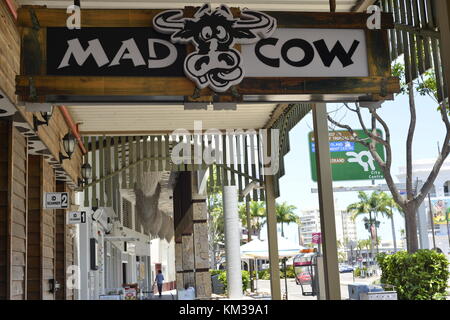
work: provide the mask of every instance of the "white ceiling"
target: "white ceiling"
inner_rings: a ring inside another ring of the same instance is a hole
[[[79,106],[70,106],[68,107],[75,123],[79,123],[79,130],[82,135],[118,135],[122,134],[136,135],[148,133],[170,132],[176,129],[194,130],[194,121],[201,120],[203,129],[251,129],[262,128],[266,124],[270,117],[273,110],[276,106],[275,104],[244,104],[237,106],[237,110],[213,110],[213,106],[209,106],[207,110],[185,110],[183,105],[128,105],[106,106],[91,106],[87,105]]]
[[[138,9],[181,8],[185,6],[200,5],[209,2],[213,5],[224,4],[234,7],[247,7],[256,10],[274,10],[281,11],[285,10],[306,11],[329,11],[329,0],[253,0],[237,1],[223,0],[219,2],[212,2],[204,0],[191,0],[187,2],[183,2],[175,0],[156,1],[148,0],[132,0],[128,1],[120,0],[81,0],[81,8],[101,8],[124,9]],[[50,8],[65,8],[74,2],[72,1],[50,0],[16,0],[19,5],[45,5]],[[351,8],[359,1],[355,0],[336,0],[337,6],[337,11],[351,11]]]

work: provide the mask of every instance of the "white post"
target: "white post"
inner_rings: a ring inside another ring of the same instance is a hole
[[[151,263],[152,259],[151,254],[151,240],[148,243],[149,245],[148,267],[147,265],[148,272],[148,286],[147,291],[151,291],[153,283],[152,265]],[[151,239],[151,236],[150,238]],[[150,297],[150,294],[149,295]]]
[[[259,280],[258,271],[259,271],[258,268],[258,263],[257,265],[258,260],[256,259],[254,259],[254,267],[256,279],[255,282],[255,291],[257,294],[258,290],[258,278]]]
[[[238,209],[238,195],[236,186],[223,186],[223,197],[225,236],[226,262],[227,272],[228,293],[229,299],[240,299],[242,296],[242,280],[241,269],[240,246],[240,235]]]
[[[79,263],[80,267],[79,272],[79,300],[90,300],[90,295],[89,280],[88,278],[90,270],[90,241],[89,243],[90,235],[90,224],[93,222],[90,218],[90,211],[88,208],[86,211],[87,219],[86,223],[80,224],[79,227],[79,240],[80,244],[79,246],[80,256]]]

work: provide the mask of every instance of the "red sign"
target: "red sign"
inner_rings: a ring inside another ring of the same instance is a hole
[[[321,244],[321,233],[312,233],[312,243],[315,244]]]

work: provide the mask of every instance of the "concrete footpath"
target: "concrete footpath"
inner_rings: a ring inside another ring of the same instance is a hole
[[[168,291],[163,291],[161,296],[157,293],[150,296],[149,298],[145,299],[146,300],[177,300],[177,290],[172,290]]]

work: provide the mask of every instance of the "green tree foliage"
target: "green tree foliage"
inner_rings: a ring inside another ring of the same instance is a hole
[[[347,211],[353,215],[352,217],[354,221],[358,216],[363,215],[369,215],[370,219],[379,212],[380,208],[379,198],[380,192],[375,191],[369,196],[364,192],[359,191],[358,196],[359,201],[351,204],[347,207]]]
[[[250,275],[248,271],[244,270],[241,271],[242,277],[242,284],[243,292],[244,292],[248,289],[250,282]],[[225,270],[221,270],[218,277],[219,281],[223,284],[224,288],[224,289],[227,293],[227,274]]]
[[[276,202],[276,210],[277,222],[282,224],[281,225],[281,236],[284,237],[284,223],[288,224],[293,223],[297,223],[299,219],[297,215],[295,214],[296,206],[292,205],[289,205],[285,202],[284,202],[280,204]]]
[[[399,209],[399,207],[392,197],[387,194],[383,192],[374,191],[369,197],[365,192],[359,192],[358,195],[359,202],[354,203],[349,205],[347,208],[347,211],[354,215],[352,217],[354,221],[357,217],[361,215],[369,215],[369,219],[365,220],[369,224],[374,224],[378,227],[377,215],[380,214],[385,217],[392,218],[394,213],[393,209]],[[369,225],[365,228],[368,229]]]
[[[369,218],[365,218],[364,221],[365,227],[368,231],[372,240],[372,248],[374,244],[376,236],[372,236],[371,230],[371,226],[375,224],[375,232],[379,224],[379,221],[377,221],[377,215],[382,209],[380,201],[380,192],[374,191],[370,196],[363,192],[358,192],[358,197],[359,201],[351,204],[347,207],[347,211],[353,215],[352,217],[354,221],[358,216],[363,215],[369,215]]]
[[[288,203],[284,202],[280,204],[276,202],[276,209],[277,223],[281,223],[281,228],[282,236],[284,236],[284,224],[296,223],[300,223],[299,218],[295,213],[296,206],[287,204]],[[267,222],[266,217],[266,211],[264,202],[252,201],[249,203],[250,207],[251,227],[256,231],[259,236],[261,230],[265,223]],[[247,229],[247,220],[246,207],[244,202],[239,207],[239,215],[243,226]]]
[[[361,277],[361,273],[364,272],[364,273],[367,272],[367,268],[365,267],[361,268],[357,267],[358,268],[355,268],[354,272],[354,276],[357,277]]]
[[[406,83],[405,76],[405,67],[403,64],[399,63],[396,63],[391,66],[392,74],[394,77],[398,77],[400,80],[400,89],[401,89],[400,93],[403,94],[407,93],[408,87]]]
[[[287,278],[295,278],[295,274],[294,267],[292,266],[287,266],[286,269]],[[280,278],[285,278],[285,274],[284,267],[281,271],[280,269]]]
[[[404,215],[403,211],[401,209],[391,196],[384,192],[380,192],[378,195],[378,201],[379,203],[378,208],[378,212],[382,214],[384,217],[391,218],[394,214],[394,209],[399,211],[402,215]]]
[[[212,239],[215,243],[224,241],[224,223],[223,212],[221,192],[216,194],[210,194],[208,197],[208,210],[210,218],[210,226],[212,233],[213,238]]]
[[[262,280],[270,280],[270,269],[266,269],[258,271],[258,278]],[[286,270],[287,276],[287,278],[295,278],[295,271],[293,267],[294,266],[287,266]],[[281,268],[280,273],[280,279],[284,279],[285,277],[283,268]]]
[[[211,259],[211,268],[215,268],[218,261],[217,255],[220,255],[219,248],[219,244],[224,242],[224,224],[223,209],[221,187],[210,184],[210,178],[208,181],[208,195],[207,200],[208,218],[209,247]],[[217,173],[215,169],[212,173],[216,181],[217,178]]]
[[[404,213],[403,211],[393,198],[393,197],[384,192],[381,192],[379,196],[380,206],[380,213],[385,217],[389,218],[391,221],[391,228],[394,245],[394,250],[396,253],[397,249],[397,245],[395,228],[394,217],[394,210],[397,210],[404,218]]]
[[[444,254],[431,250],[418,250],[414,253],[410,254],[405,251],[401,251],[391,255],[383,253],[377,256],[377,260],[382,272],[381,283],[395,286],[399,300],[439,300],[443,299],[446,293],[447,283],[449,276],[449,263]]]
[[[265,206],[264,202],[258,201],[250,201],[249,204],[251,223],[250,227],[257,233],[259,239],[261,229],[265,222],[266,217],[265,210]],[[239,207],[239,215],[242,225],[247,229],[247,221],[246,204],[242,203]]]
[[[415,81],[415,91],[422,96],[428,96],[434,100],[438,106],[439,105],[438,98],[438,92],[437,87],[436,76],[434,70],[430,69],[420,76],[420,80]],[[396,63],[392,65],[392,75],[400,78],[400,87],[401,89],[400,94],[408,94],[408,86],[405,79],[405,68],[404,64],[400,63]],[[450,112],[449,106],[447,102],[446,109]]]

